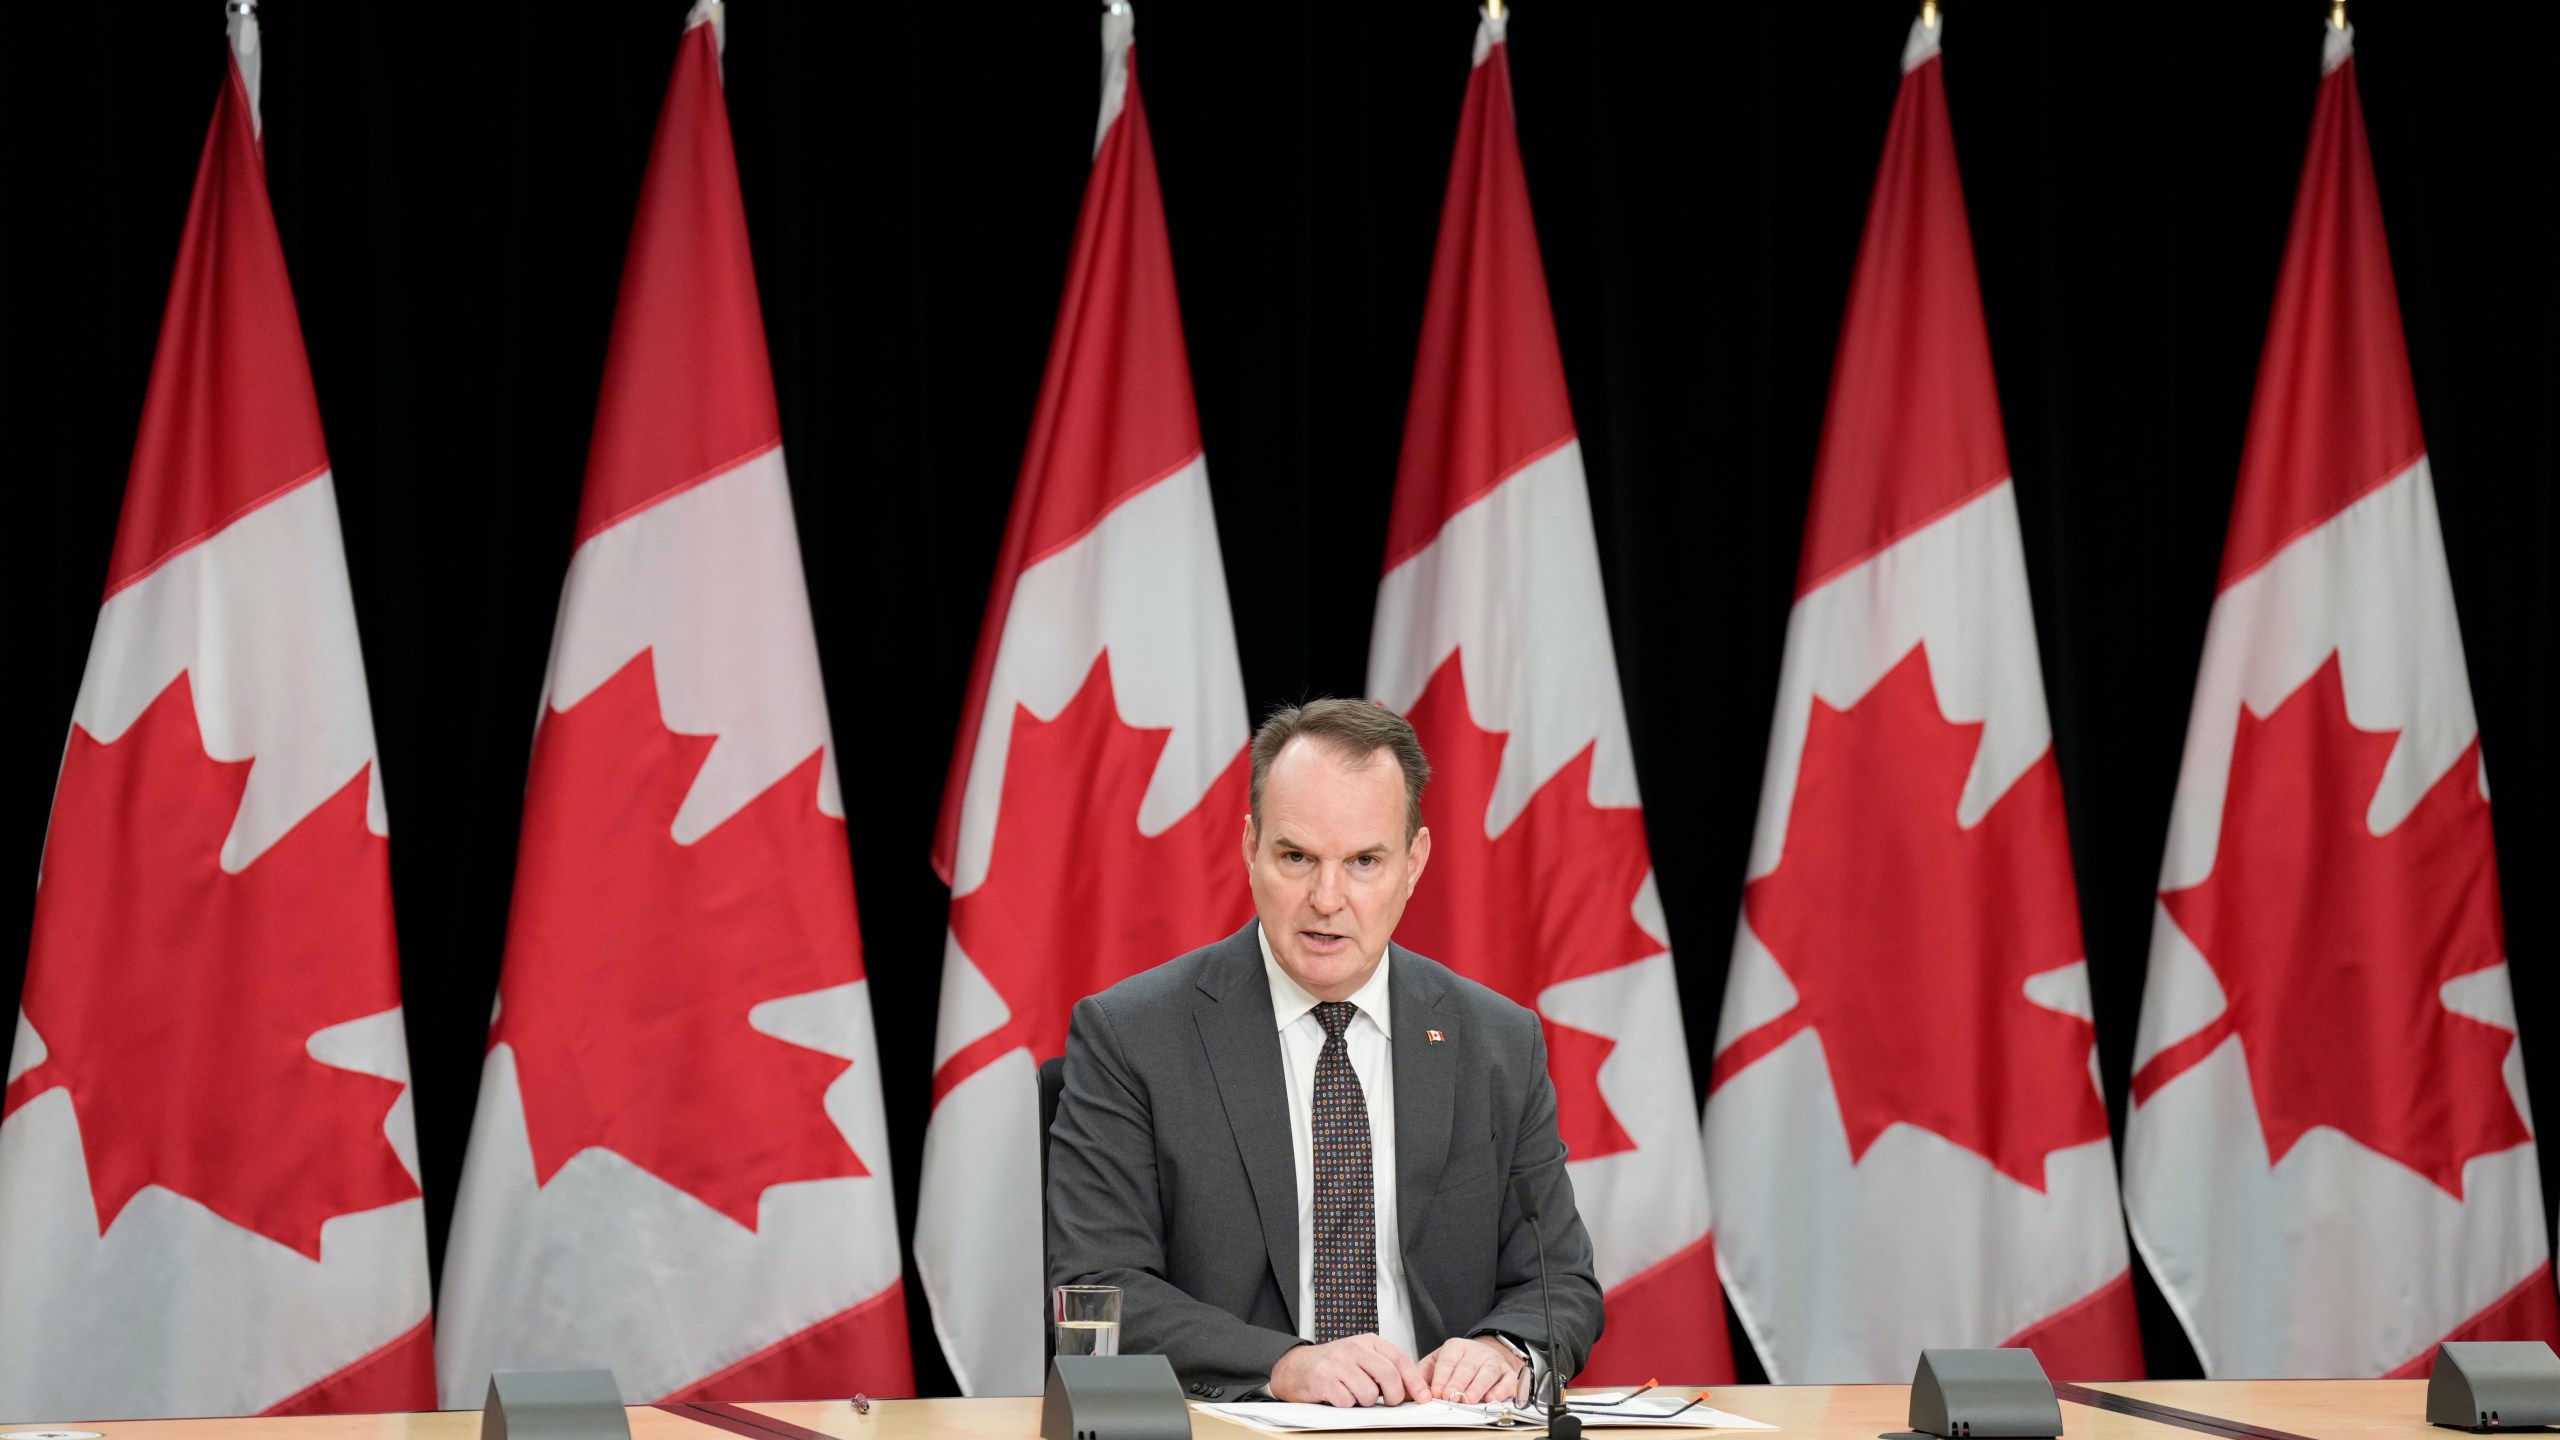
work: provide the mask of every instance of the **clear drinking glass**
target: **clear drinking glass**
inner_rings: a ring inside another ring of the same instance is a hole
[[[1115,1356],[1119,1351],[1122,1292],[1118,1286],[1066,1285],[1053,1288],[1053,1316],[1058,1356],[1084,1355]]]

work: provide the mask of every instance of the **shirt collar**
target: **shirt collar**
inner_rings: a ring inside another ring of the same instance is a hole
[[[1284,1030],[1311,1011],[1320,1002],[1295,981],[1278,963],[1266,931],[1257,923],[1255,931],[1269,985],[1277,1029]],[[1347,999],[1363,1014],[1367,1015],[1382,1033],[1392,1037],[1388,980],[1392,946],[1388,947],[1368,981]]]

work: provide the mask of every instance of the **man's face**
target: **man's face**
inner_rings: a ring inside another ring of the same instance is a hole
[[[1244,849],[1255,906],[1278,963],[1303,989],[1320,1000],[1344,1000],[1370,979],[1430,856],[1430,835],[1426,827],[1405,840],[1406,802],[1403,774],[1388,749],[1353,758],[1303,736],[1285,746],[1265,777],[1261,814],[1245,818]]]

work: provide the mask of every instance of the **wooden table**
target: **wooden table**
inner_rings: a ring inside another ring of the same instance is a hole
[[[2065,1433],[2075,1440],[2436,1440],[2443,1435],[2423,1422],[2424,1381],[2167,1381],[2060,1387]],[[1029,1440],[1037,1435],[1039,1400],[1031,1398],[878,1400],[861,1416],[845,1401],[634,1407],[629,1412],[633,1440]],[[369,1416],[5,1424],[0,1429],[73,1428],[96,1430],[115,1440],[478,1440],[480,1417],[476,1410]],[[1810,1440],[1865,1440],[1906,1427],[1908,1388],[1900,1385],[1714,1387],[1713,1404]],[[1271,1440],[1264,1432],[1194,1411],[1193,1440]],[[1366,1434],[1452,1440],[1468,1431],[1380,1432]],[[1592,1418],[1586,1428],[1632,1438],[1634,1430],[1613,1430]]]
[[[2152,1409],[2167,1408],[2225,1422],[2236,1434],[2267,1440],[2307,1437],[2311,1440],[2416,1440],[2422,1437],[2445,1440],[2457,1432],[2430,1427],[2424,1417],[2427,1380],[2348,1381],[2290,1380],[2111,1382],[2082,1388],[2127,1399]]]

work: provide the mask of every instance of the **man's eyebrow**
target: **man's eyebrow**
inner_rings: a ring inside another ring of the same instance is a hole
[[[1314,853],[1310,847],[1295,841],[1282,832],[1274,831],[1271,842],[1275,849],[1300,853]],[[1391,843],[1381,840],[1351,853],[1347,858],[1359,858],[1371,856],[1383,857],[1391,851]]]

